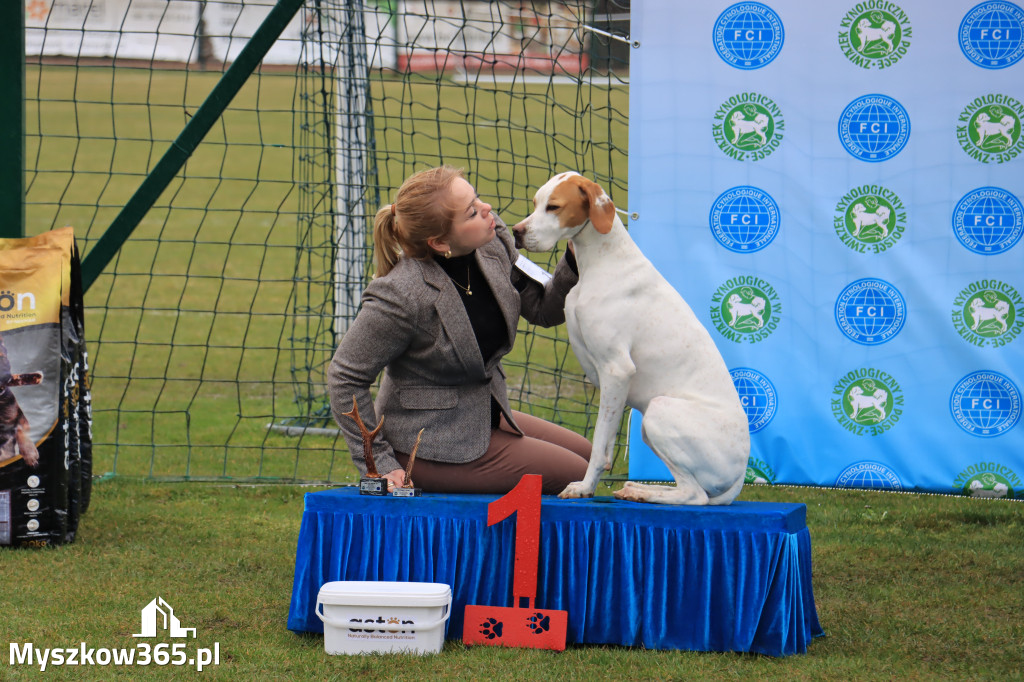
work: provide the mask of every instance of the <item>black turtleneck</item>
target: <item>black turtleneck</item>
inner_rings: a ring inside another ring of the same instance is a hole
[[[485,365],[507,341],[508,329],[501,311],[491,289],[488,285],[476,260],[474,252],[463,256],[448,258],[435,256],[435,260],[452,280],[466,309],[482,357]],[[497,429],[500,418],[500,408],[492,396],[491,401],[491,427]]]
[[[435,257],[435,260],[452,280],[462,300],[469,318],[484,362],[488,362],[507,341],[508,329],[496,300],[481,271],[475,257],[475,252],[467,255],[449,258]],[[466,290],[472,291],[471,296]]]

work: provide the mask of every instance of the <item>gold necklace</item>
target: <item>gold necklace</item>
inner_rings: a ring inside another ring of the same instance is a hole
[[[470,268],[467,262],[467,284],[468,285],[464,286],[457,282],[454,277],[451,277],[451,281],[468,296],[472,296],[471,285],[470,272]]]

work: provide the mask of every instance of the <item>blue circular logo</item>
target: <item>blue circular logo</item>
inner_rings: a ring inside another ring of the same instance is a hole
[[[840,141],[850,154],[863,161],[872,162],[884,161],[898,154],[905,146],[909,138],[911,126],[909,116],[903,106],[893,98],[878,93],[860,97],[849,104],[842,112],[838,126]]]
[[[742,2],[726,8],[719,16],[713,28],[713,42],[720,57],[731,66],[741,69],[748,70],[760,68],[771,62],[780,53],[784,40],[784,28],[778,15],[768,6],[755,2]]]
[[[954,387],[950,399],[950,408],[953,418],[960,427],[972,435],[980,437],[996,437],[1013,428],[1020,421],[1021,411],[1021,393],[1017,386],[1007,377],[995,371],[981,370],[969,374],[961,379]]]
[[[1013,247],[1020,239],[1024,230],[1024,204],[1009,191],[994,187],[983,187],[972,191],[960,199],[953,211],[952,224],[958,240],[968,249],[978,254],[989,255],[1002,253]]]
[[[871,489],[901,490],[903,486],[899,477],[891,468],[877,462],[869,461],[861,461],[847,467],[837,477],[835,485],[839,487]]]
[[[741,367],[729,371],[747,417],[750,433],[754,433],[766,427],[774,417],[777,409],[777,394],[774,386],[764,374],[750,368]]]
[[[748,186],[739,186],[730,189],[719,195],[713,204],[710,214],[710,228],[716,240],[726,248],[736,253],[752,253],[762,249],[772,242],[779,232],[780,214],[778,206],[771,196],[756,187]]]
[[[969,10],[961,22],[958,33],[958,38],[963,54],[974,64],[989,69],[998,69],[1005,68],[1014,64],[1024,57],[1024,10],[1012,3],[1000,0],[984,2]]]
[[[864,345],[877,345],[889,341],[901,331],[906,319],[906,305],[903,296],[893,285],[880,279],[864,278],[851,283],[844,288],[838,297],[835,308],[836,321],[843,334],[857,343]]]

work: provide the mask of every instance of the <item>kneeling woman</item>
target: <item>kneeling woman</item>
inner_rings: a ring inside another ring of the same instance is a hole
[[[583,479],[590,454],[590,442],[572,431],[510,408],[501,360],[513,347],[519,316],[544,327],[564,322],[564,298],[578,278],[571,254],[561,259],[551,280],[544,287],[513,268],[518,256],[511,233],[458,170],[445,166],[416,173],[404,182],[393,202],[376,213],[374,230],[376,275],[364,291],[359,312],[340,343],[327,373],[332,412],[343,432],[357,468],[366,473],[361,434],[348,413],[355,397],[363,422],[372,430],[382,417],[384,426],[372,445],[376,469],[389,480],[389,488],[404,483],[404,470],[420,429],[424,429],[412,473],[415,485],[429,492],[506,493],[526,474],[542,474],[544,494],[558,494],[568,483]],[[375,406],[369,388],[384,371]]]

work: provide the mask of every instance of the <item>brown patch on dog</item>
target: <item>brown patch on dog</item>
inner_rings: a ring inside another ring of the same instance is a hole
[[[561,226],[567,228],[577,227],[589,219],[600,234],[607,234],[612,228],[615,212],[614,204],[598,184],[581,176],[571,176],[555,187],[548,202],[547,211],[556,213],[559,217]]]

